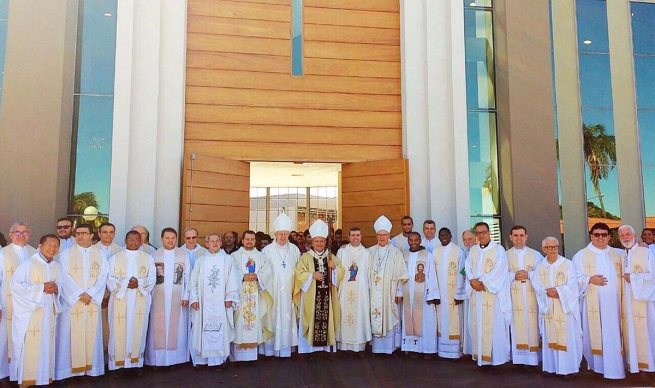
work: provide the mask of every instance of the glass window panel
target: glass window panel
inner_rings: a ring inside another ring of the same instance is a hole
[[[492,0],[464,0],[464,6],[467,7],[492,7]]]
[[[616,167],[599,165],[585,165],[587,199],[588,203],[588,216],[590,219],[594,218],[603,218],[607,220],[620,220],[618,183],[618,175]],[[595,183],[592,178],[592,171],[596,174],[603,174]]]
[[[86,0],[80,3],[82,15],[81,19],[82,29],[82,35],[78,42],[78,61],[79,60],[76,93],[89,94],[102,94],[113,95],[114,85],[116,38],[116,22],[117,0],[98,0],[90,1]]]
[[[635,77],[637,101],[638,108],[642,109],[646,108],[655,109],[655,87],[653,87],[653,80],[655,80],[655,56],[634,56],[635,72]]]
[[[581,101],[583,107],[603,108],[612,108],[612,103],[611,74],[610,69],[610,60],[609,55],[603,54],[581,54],[579,56],[579,73],[581,93]]]
[[[653,144],[655,144],[655,111],[648,111],[638,110],[638,122],[640,134],[642,164],[646,166],[655,166],[655,152],[653,152]]]
[[[0,21],[0,89],[3,85],[4,81],[4,70],[6,54],[7,31],[8,25],[8,21]]]
[[[113,98],[90,96],[76,96],[74,102],[77,115],[77,138],[75,159],[75,181],[74,196],[87,192],[95,193],[98,211],[107,214],[109,209],[109,200],[111,172],[111,154],[113,119]],[[71,213],[75,213],[72,208]]]
[[[647,166],[642,168],[643,176],[644,194],[645,210],[647,219],[649,218],[652,224],[655,219],[655,166]],[[654,225],[649,227],[655,227]]]
[[[632,24],[633,44],[634,54],[655,54],[655,34],[653,34],[653,22],[655,19],[655,4],[651,4],[638,2],[631,2]]]
[[[492,11],[469,10],[465,10],[466,66],[467,104],[469,109],[495,109],[495,95],[494,90],[495,75],[494,71],[493,28]]]
[[[615,131],[614,129],[613,112],[612,110],[591,109],[587,109],[583,108],[582,113],[583,124],[588,127],[596,125],[602,125],[605,129],[605,133],[608,135],[614,135]]]
[[[9,0],[0,0],[0,20],[7,20],[8,18]]]
[[[609,53],[609,46],[606,2],[602,0],[576,0],[577,25],[578,35],[578,50],[581,52],[596,52]]]
[[[496,127],[496,116],[492,113],[470,112],[468,116],[469,156],[469,177],[471,200],[471,215],[494,215],[499,214],[499,196]]]
[[[291,29],[292,35],[292,75],[297,76],[303,76],[303,0],[292,0],[291,7],[292,5],[292,25]]]

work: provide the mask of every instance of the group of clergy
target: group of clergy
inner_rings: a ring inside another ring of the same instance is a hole
[[[228,361],[253,361],[260,357],[290,357],[292,353],[335,352],[363,357],[369,343],[373,353],[393,354],[401,351],[416,357],[458,359],[467,354],[488,372],[510,361],[517,365],[537,367],[541,361],[544,375],[559,374],[568,380],[578,375],[583,353],[589,368],[609,379],[625,378],[625,372],[655,372],[655,310],[654,251],[636,242],[635,230],[626,224],[618,229],[623,251],[609,247],[609,226],[599,223],[590,228],[591,243],[569,260],[559,255],[559,240],[550,236],[542,241],[542,254],[526,246],[528,236],[525,227],[513,226],[510,236],[513,246],[508,251],[492,240],[488,224],[481,222],[463,235],[464,250],[454,243],[449,228],[441,228],[437,235],[434,221],[423,223],[423,235],[413,230],[413,220],[408,215],[401,220],[402,232],[391,238],[392,223],[383,215],[374,223],[377,244],[365,249],[360,228],[350,228],[347,241],[334,256],[327,245],[329,227],[319,219],[310,226],[311,248],[302,256],[297,246],[288,242],[293,221],[283,212],[274,220],[275,240],[259,252],[254,231],[243,232],[241,248],[229,255],[221,248],[221,233],[207,233],[205,249],[198,244],[198,231],[190,227],[183,232],[185,244],[177,248],[178,231],[169,227],[161,231],[162,248],[152,252],[144,243],[142,232],[133,229],[126,234],[124,248],[114,242],[115,227],[109,223],[101,225],[99,243],[92,245],[92,226],[59,220],[57,230],[74,229],[74,242],[62,250],[62,234],[43,235],[36,250],[28,245],[29,225],[19,221],[10,228],[11,243],[0,251],[1,301],[0,330],[0,375],[24,385],[41,385],[79,375],[100,376],[108,370],[129,369],[139,376],[142,365],[171,366],[192,361],[195,368],[210,366],[222,369]]]

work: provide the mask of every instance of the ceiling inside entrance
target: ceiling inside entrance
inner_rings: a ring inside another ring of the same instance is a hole
[[[338,186],[338,175],[341,170],[341,164],[335,163],[307,163],[299,164],[288,162],[250,162],[250,187],[309,187]]]

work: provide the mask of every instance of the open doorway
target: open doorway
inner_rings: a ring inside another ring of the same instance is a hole
[[[313,221],[320,219],[324,221],[335,229],[341,226],[339,187],[341,164],[327,163],[256,162],[255,162],[250,162],[250,199],[249,226],[251,230],[274,233],[272,222],[281,212],[285,212],[294,222],[294,229],[301,231],[308,229]]]

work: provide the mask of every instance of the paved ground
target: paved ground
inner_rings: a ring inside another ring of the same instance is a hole
[[[605,380],[588,371],[581,372],[578,379],[572,382],[566,382],[557,377],[544,378],[540,373],[518,372],[510,365],[502,366],[499,374],[491,375],[480,371],[470,360],[457,362],[442,360],[416,360],[405,357],[394,358],[389,356],[369,356],[365,359],[336,357],[332,362],[322,358],[314,360],[299,359],[295,356],[289,360],[258,361],[254,363],[231,364],[224,370],[219,372],[211,368],[197,372],[190,364],[180,365],[174,370],[153,370],[146,368],[142,377],[138,378],[123,377],[117,380],[108,375],[98,379],[85,378],[76,378],[65,381],[65,386],[97,388],[106,387],[146,387],[150,388],[167,386],[182,387],[215,387],[219,386],[240,387],[430,387],[438,386],[455,387],[474,387],[479,384],[488,387],[519,387],[523,388],[552,387],[627,387],[650,386],[645,376],[631,375],[625,380],[615,381]]]

